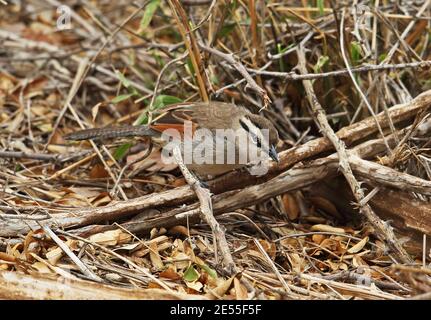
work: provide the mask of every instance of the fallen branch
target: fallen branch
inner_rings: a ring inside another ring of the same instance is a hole
[[[171,207],[193,201],[196,197],[193,191],[186,185],[175,189],[149,195],[126,201],[121,201],[101,208],[86,208],[75,210],[74,212],[52,213],[52,218],[43,222],[53,228],[58,227],[66,229],[80,228],[75,233],[85,236],[113,228],[112,226],[101,226],[96,224],[105,221],[114,221],[132,216],[151,208]],[[290,169],[269,181],[239,191],[228,191],[213,197],[213,206],[214,214],[222,213],[249,206],[286,192],[302,188],[329,176],[337,174],[337,165],[338,159],[336,155],[332,155]],[[389,168],[381,166],[377,168],[387,170],[381,174],[373,176],[367,171],[369,166],[357,165],[353,161],[353,170],[358,170],[356,173],[376,183],[381,183],[391,187],[418,192],[428,193],[429,182],[422,179],[401,173]],[[174,211],[166,212],[155,218],[150,217],[144,221],[127,223],[122,226],[133,232],[145,232],[155,227],[168,227],[187,222],[185,217],[180,215],[189,212],[189,219],[196,219],[199,215],[199,208],[193,204]],[[0,220],[0,236],[7,237],[14,237],[20,234],[26,234],[31,228],[35,229],[39,228],[38,224],[32,221],[8,220]],[[361,158],[371,158],[385,151],[386,147],[381,139],[373,139],[365,142],[355,147],[351,154]],[[425,137],[431,130],[430,119],[417,128],[417,135]],[[393,134],[385,138],[391,146],[397,145]],[[395,133],[397,137],[412,129],[408,127],[403,130]],[[369,163],[374,167],[378,164]],[[195,209],[195,215],[190,213]]]
[[[62,279],[50,279],[46,277],[27,275],[15,272],[0,271],[0,299],[19,299],[56,300],[60,299],[67,300],[97,300],[101,299],[110,300],[141,300],[145,299],[152,300],[167,300],[177,299],[186,300],[203,299],[205,297],[188,294],[184,294],[158,289],[128,289],[119,287],[115,287],[103,284],[80,280]]]

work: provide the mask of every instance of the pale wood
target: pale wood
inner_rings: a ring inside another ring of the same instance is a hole
[[[101,299],[108,300],[135,300],[139,299],[146,300],[188,300],[205,299],[204,297],[193,295],[170,292],[160,289],[126,289],[88,281],[80,280],[68,280],[43,277],[39,275],[27,275],[16,272],[0,271],[0,299],[26,299],[49,300],[97,300]]]

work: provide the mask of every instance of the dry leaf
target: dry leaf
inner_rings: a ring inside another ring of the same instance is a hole
[[[46,253],[46,258],[52,266],[53,265],[57,265],[58,262],[64,254],[64,251],[59,247],[57,247],[52,249]],[[72,250],[77,248],[77,242],[76,240],[68,239],[64,244]]]
[[[133,164],[132,169],[135,170],[139,168],[140,170],[144,169],[150,172],[154,172],[159,171],[166,172],[171,171],[177,167],[177,164],[174,162],[170,164],[165,164],[161,158],[161,154],[160,150],[154,149],[151,154],[141,161],[137,162],[138,163]],[[131,156],[130,161],[132,161],[136,158],[143,157],[148,151],[144,150],[136,155]],[[129,162],[129,157],[128,160]]]
[[[342,228],[338,228],[327,225],[321,224],[315,224],[317,225],[313,225],[310,229],[312,231],[333,232],[331,233],[345,233],[345,230]]]
[[[126,250],[127,251],[132,251],[136,249],[141,246],[142,246],[142,244],[138,242],[130,244],[120,247],[121,248],[118,248],[114,249],[114,251]]]
[[[93,123],[96,119],[99,109],[99,108],[102,104],[102,102],[97,103],[91,110],[92,116],[92,118]]]
[[[195,262],[195,256],[194,251],[189,242],[190,241],[184,240],[183,243],[184,248],[184,252],[190,257],[191,261]]]
[[[15,87],[16,79],[10,75],[9,75],[5,73],[0,73],[0,91],[4,91],[4,93],[8,94],[10,91],[11,90]]]
[[[62,154],[66,154],[76,152],[76,148],[71,147],[62,145],[60,144],[64,144],[64,140],[61,135],[57,132],[56,132],[53,137],[51,141],[52,144],[49,144],[46,149],[52,153]]]
[[[99,196],[95,198],[96,199],[92,201],[92,205],[96,207],[102,206],[111,203],[112,199],[109,193],[105,192],[100,194],[99,195]]]
[[[324,248],[338,255],[343,254],[347,251],[346,250],[341,244],[340,241],[330,238],[326,239],[325,239],[321,242],[320,247]]]
[[[14,262],[16,261],[16,257],[13,256],[6,253],[0,252],[0,260],[1,260],[9,262]]]
[[[316,207],[328,213],[333,216],[338,218],[342,218],[335,205],[331,202],[325,198],[316,196],[314,197],[310,197],[309,199],[313,204]]]
[[[228,291],[232,284],[232,282],[234,278],[232,277],[226,280],[220,279],[219,281],[219,285],[215,288],[211,290],[207,290],[209,291],[205,296],[209,298],[210,299],[218,299],[218,297],[221,297]]]
[[[248,292],[244,285],[243,286],[237,278],[234,278],[234,286],[236,298],[238,300],[247,300],[248,298]]]
[[[150,239],[154,239],[158,234],[158,229],[156,228],[152,228],[150,232]]]
[[[157,283],[153,281],[150,281],[148,284],[148,288],[151,289],[165,289],[162,287]]]
[[[32,264],[33,269],[34,267],[39,273],[46,274],[53,274],[54,272],[44,263],[38,261]]]
[[[207,253],[205,252],[211,251],[210,245],[201,237],[199,235],[196,240],[196,245],[202,253]]]
[[[189,265],[191,260],[190,257],[183,252],[178,252],[174,254],[170,257],[175,261],[173,261],[177,269],[178,270],[180,271],[185,269],[188,268]]]
[[[368,236],[367,236],[360,241],[349,249],[346,251],[351,254],[357,253],[363,249],[363,248],[367,243],[369,239]]]
[[[59,260],[60,260],[64,253],[62,249],[59,247],[56,248],[46,253],[46,257],[50,264],[55,265],[56,265]]]
[[[178,178],[174,180],[172,184],[174,187],[178,187],[186,185],[186,182],[184,178]]]
[[[368,266],[368,265],[359,255],[355,255],[353,258],[352,263],[354,267],[364,266]]]
[[[185,281],[186,286],[191,289],[197,292],[200,292],[202,290],[203,286],[203,284],[202,283],[198,281],[192,282]]]
[[[263,248],[272,260],[276,259],[275,258],[276,252],[276,247],[274,243],[266,240],[259,240],[259,242]]]
[[[319,234],[315,234],[313,235],[312,236],[312,241],[317,244],[321,244],[321,243],[325,238],[326,240],[326,236],[324,235]]]
[[[109,177],[109,173],[106,170],[102,164],[96,164],[91,168],[89,176],[93,179],[101,178],[105,178]]]
[[[165,270],[161,272],[160,272],[159,276],[162,278],[164,278],[175,281],[176,280],[180,280],[182,277],[175,271],[173,266],[170,266]]]
[[[0,270],[7,271],[5,270],[9,270],[9,265],[7,264],[0,264]]]
[[[296,201],[295,197],[288,193],[287,193],[282,196],[282,201],[284,209],[287,215],[290,220],[295,220],[298,218],[300,211],[299,206]]]
[[[164,265],[160,256],[159,253],[158,247],[156,242],[152,242],[149,246],[150,250],[150,259],[152,263],[156,270],[162,270],[164,267]]]
[[[298,273],[302,272],[305,268],[306,267],[306,263],[305,261],[299,254],[295,253],[290,253],[287,255],[292,267],[293,271]]]
[[[27,261],[31,261],[31,254],[30,256],[31,251],[29,249],[31,243],[37,241],[37,240],[33,238],[34,231],[29,231],[25,238],[23,246],[23,253]]]
[[[101,233],[95,234],[89,237],[89,241],[97,243],[101,245],[109,246],[113,246],[119,243],[124,243],[130,241],[131,236],[128,234],[119,229],[115,229],[117,230],[111,230]]]
[[[93,199],[101,194],[100,189],[96,188],[86,187],[68,187],[66,190],[81,196],[88,199]]]
[[[338,261],[333,261],[329,259],[325,261],[330,267],[331,269],[331,271],[335,271],[339,270],[340,266],[341,263],[337,262]]]
[[[285,236],[293,233],[295,233],[291,231],[293,230],[287,227],[272,227],[271,230],[278,234],[282,236]]]

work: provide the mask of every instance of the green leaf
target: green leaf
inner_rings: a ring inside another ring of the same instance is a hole
[[[147,5],[140,23],[140,33],[141,33],[147,28],[151,21],[155,12],[160,4],[160,0],[153,0]]]
[[[317,6],[319,9],[320,16],[321,15],[325,14],[324,13],[324,1],[322,0],[317,0]]]
[[[160,95],[156,97],[156,98],[153,105],[152,111],[162,108],[166,106],[182,102],[182,100],[181,99],[174,96],[166,95]],[[148,122],[148,118],[147,114],[148,110],[146,108],[139,117],[134,123],[136,125],[140,125],[147,124]]]
[[[131,143],[126,143],[120,146],[115,150],[113,155],[114,159],[119,160],[121,160],[127,153],[130,148],[133,144]]]
[[[131,85],[130,81],[119,71],[117,69],[115,72],[117,77],[118,77],[119,80],[125,88],[129,88]]]
[[[195,74],[194,67],[192,62],[189,56],[186,60],[187,67],[192,76],[196,75]]]
[[[355,65],[359,64],[359,60],[361,59],[362,53],[361,55],[362,50],[360,45],[358,42],[354,41],[352,41],[350,46],[351,56],[353,65]]]
[[[183,276],[184,281],[193,282],[199,279],[200,275],[193,266],[194,265],[190,265],[185,272]]]
[[[160,56],[156,50],[155,50],[151,52],[152,57],[156,60],[156,62],[161,68],[165,65],[163,60],[161,56]]]
[[[146,125],[148,123],[148,119],[147,110],[144,110],[143,114],[142,112],[141,114],[138,118],[134,123],[134,125]]]
[[[284,53],[285,52],[290,48],[288,47],[284,47],[283,49],[283,45],[281,43],[277,43],[277,53],[280,54]],[[279,60],[280,69],[283,73],[284,72],[286,68],[285,69],[284,59],[281,57]]]
[[[316,64],[313,68],[315,73],[317,73],[321,72],[322,68],[328,63],[329,59],[329,57],[325,55],[321,55],[323,56],[320,56]]]
[[[234,29],[236,27],[236,23],[231,23],[223,26],[220,31],[219,34],[220,37],[224,37],[231,33]]]
[[[210,76],[210,80],[212,84],[219,85],[220,83],[218,78],[216,74],[214,73],[213,72]]]
[[[179,98],[174,96],[166,95],[160,95],[158,96],[157,96],[154,102],[153,109],[154,110],[170,105],[182,102],[182,99]]]
[[[116,104],[125,100],[126,100],[134,95],[133,93],[129,93],[129,94],[120,95],[111,100],[112,103],[115,104]]]
[[[380,54],[378,58],[379,62],[381,62],[385,60],[387,56],[387,53],[384,53]]]
[[[216,271],[205,264],[201,265],[198,266],[205,271],[208,275],[215,279],[219,278],[217,276],[217,275]]]

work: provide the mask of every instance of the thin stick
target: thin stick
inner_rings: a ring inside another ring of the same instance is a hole
[[[321,73],[315,73],[297,74],[294,72],[289,72],[269,71],[261,69],[246,68],[247,71],[253,74],[282,78],[285,80],[298,81],[307,80],[311,80],[330,77],[341,76],[349,76],[349,71],[353,73],[358,73],[374,71],[395,70],[400,70],[410,68],[431,67],[431,61],[429,60],[415,62],[394,64],[366,65],[348,69],[344,69],[332,71]]]
[[[199,46],[204,50],[221,58],[230,64],[246,79],[247,83],[246,88],[248,87],[255,91],[262,98],[264,105],[265,109],[271,102],[271,100],[264,89],[259,86],[256,82],[251,76],[247,70],[240,62],[236,60],[232,54],[227,54],[220,51],[214,48],[209,47],[202,43],[199,43]]]
[[[23,159],[28,159],[46,161],[56,161],[60,159],[62,155],[58,154],[53,154],[33,153],[29,153],[18,151],[0,151],[0,158],[4,158]]]
[[[210,226],[214,236],[214,241],[217,241],[217,245],[221,253],[226,270],[230,276],[237,273],[237,268],[231,255],[224,231],[220,225],[214,217],[212,209],[211,195],[209,190],[202,187],[196,176],[192,175],[184,163],[180,149],[178,146],[173,149],[173,155],[186,181],[196,194],[200,204],[200,214],[202,219]]]
[[[75,264],[86,276],[95,281],[99,282],[103,282],[103,280],[95,274],[78,258],[62,240],[53,232],[49,226],[45,225],[41,227],[43,228],[43,229],[47,234],[63,251]]]
[[[274,271],[275,274],[282,284],[284,288],[287,293],[291,293],[291,291],[286,282],[275,265],[274,263],[269,256],[262,246],[259,241],[258,241],[254,238],[253,240],[255,245],[256,245],[260,252],[265,258],[271,267]]]

